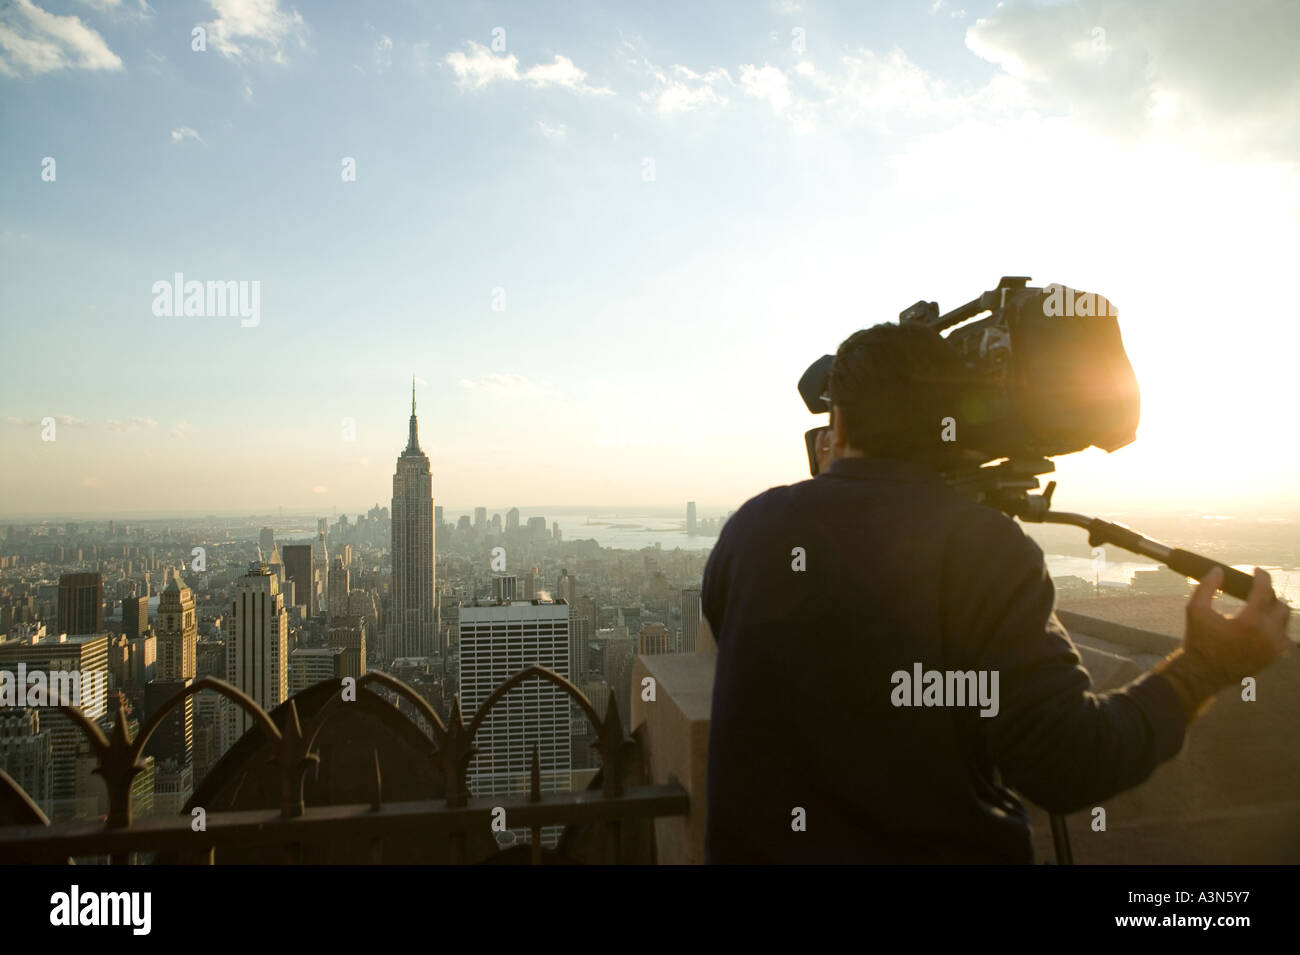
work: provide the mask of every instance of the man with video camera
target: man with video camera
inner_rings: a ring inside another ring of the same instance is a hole
[[[815,478],[756,495],[728,521],[707,563],[701,592],[703,627],[717,643],[717,667],[709,738],[707,856],[714,863],[1031,863],[1033,858],[1028,817],[1013,790],[1050,812],[1075,812],[1137,785],[1180,750],[1187,727],[1218,691],[1262,670],[1287,650],[1287,605],[1276,598],[1268,574],[1257,568],[1249,600],[1236,616],[1224,617],[1211,604],[1222,573],[1216,569],[1190,597],[1183,648],[1124,688],[1096,695],[1078,653],[1054,612],[1054,589],[1041,551],[1013,519],[952,489],[934,463],[941,418],[956,413],[948,383],[962,374],[954,352],[934,329],[912,324],[881,324],[848,337],[835,354],[829,381],[830,417]],[[997,699],[969,700],[976,685]]]

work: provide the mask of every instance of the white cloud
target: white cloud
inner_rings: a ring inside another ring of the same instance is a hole
[[[207,0],[216,15],[215,20],[202,24],[207,31],[212,48],[229,58],[269,59],[278,63],[286,62],[284,48],[287,41],[295,38],[301,46],[305,46],[305,23],[298,11],[286,12],[280,8],[279,0]]]
[[[182,126],[172,130],[170,135],[172,143],[180,143],[187,139],[193,139],[202,143],[202,140],[197,131],[190,127],[186,126]]]
[[[646,66],[658,85],[656,91],[643,93],[641,98],[653,103],[657,111],[663,114],[689,112],[701,109],[726,107],[728,101],[726,90],[735,85],[725,69],[716,69],[702,75],[682,65],[672,65],[666,74],[646,62]]]
[[[811,132],[815,126],[812,119],[813,106],[809,101],[792,93],[789,78],[781,69],[767,64],[761,68],[751,65],[742,65],[740,75],[741,85],[747,95],[769,103],[774,113],[788,120],[797,133]]]
[[[11,77],[34,76],[70,68],[77,69],[119,71],[123,69],[122,61],[108,46],[100,34],[82,22],[79,17],[51,14],[28,0],[14,0],[0,11],[0,73]]]
[[[192,433],[197,430],[194,426],[184,419],[176,421],[173,425],[170,435],[172,439],[184,440]]]
[[[392,58],[393,42],[390,36],[381,34],[377,40],[375,46],[375,51],[376,63],[381,70],[390,67],[392,63]]]
[[[158,425],[156,420],[149,418],[133,416],[125,420],[107,419],[106,424],[109,430],[128,433],[132,433],[147,429],[153,429]]]
[[[566,135],[566,128],[564,124],[560,124],[556,126],[551,126],[539,119],[538,126],[543,136],[552,141],[563,140]]]
[[[778,68],[770,66],[758,68],[752,65],[746,65],[741,67],[741,85],[747,95],[766,100],[770,103],[774,111],[781,115],[787,111],[792,101],[788,81],[784,73]]]
[[[1239,155],[1260,151],[1294,161],[1300,150],[1300,60],[1292,49],[1300,28],[1300,7],[1291,0],[1241,0],[1228,6],[1208,0],[1156,0],[1137,6],[1112,0],[1083,0],[1067,5],[1044,6],[1014,3],[999,7],[968,29],[965,43],[975,54],[997,65],[1019,82],[1037,109],[1065,114],[1113,137],[1129,140],[1157,133],[1163,138],[1173,136],[1196,149]]]
[[[66,415],[51,415],[58,426],[76,428],[82,428],[87,426],[88,422],[84,419]],[[26,427],[42,425],[44,420],[9,415],[3,419],[6,424],[19,427]]]
[[[82,5],[90,7],[102,13],[109,13],[129,19],[143,19],[153,16],[155,10],[144,0],[138,0],[133,4],[119,0],[78,0]]]
[[[532,67],[523,74],[524,81],[536,87],[556,85],[578,92],[595,95],[612,95],[613,91],[608,88],[591,86],[585,82],[586,72],[576,67],[568,57],[557,54],[553,63],[548,65],[539,64]]]
[[[537,64],[521,72],[518,58],[513,54],[499,56],[483,45],[469,41],[469,53],[458,51],[448,54],[443,60],[456,74],[458,86],[463,90],[479,89],[493,82],[524,82],[536,88],[556,86],[580,93],[595,95],[612,95],[612,89],[590,86],[585,82],[587,73],[580,69],[567,57],[557,54],[552,64]]]

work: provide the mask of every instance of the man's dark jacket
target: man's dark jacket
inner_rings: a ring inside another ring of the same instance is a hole
[[[748,501],[726,524],[705,569],[701,607],[719,645],[709,742],[707,857],[714,862],[1033,862],[1027,815],[1010,788],[1051,812],[1084,810],[1141,781],[1181,747],[1186,724],[1175,690],[1163,677],[1146,675],[1121,690],[1094,695],[1077,651],[1054,613],[1054,590],[1040,549],[1008,516],[954,492],[935,472],[909,462],[849,457],[812,480],[772,489]],[[998,715],[982,718],[979,706],[895,706],[894,673],[924,671],[998,671]]]

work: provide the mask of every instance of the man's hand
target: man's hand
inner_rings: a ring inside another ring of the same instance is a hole
[[[1268,666],[1291,647],[1285,631],[1291,607],[1276,597],[1272,588],[1270,575],[1262,569],[1255,568],[1253,585],[1245,606],[1233,617],[1226,617],[1213,609],[1212,600],[1223,579],[1223,571],[1216,567],[1197,588],[1187,606],[1184,653],[1201,661],[1210,671],[1220,673],[1224,685],[1235,682]]]
[[[1220,690],[1262,670],[1291,649],[1286,630],[1290,607],[1274,594],[1269,573],[1259,568],[1255,569],[1254,582],[1245,606],[1233,616],[1227,617],[1214,610],[1212,600],[1223,579],[1222,569],[1214,568],[1200,584],[1187,604],[1184,646],[1156,668],[1178,691],[1189,721],[1203,709],[1205,703]]]

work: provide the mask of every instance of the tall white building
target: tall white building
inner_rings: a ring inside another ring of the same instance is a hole
[[[22,685],[26,680],[25,674],[43,671],[47,674],[66,672],[77,677],[77,687],[82,713],[93,720],[101,719],[108,711],[108,636],[102,634],[60,635],[30,642],[6,641],[0,645],[0,669],[15,675],[9,678]],[[50,793],[54,822],[87,817],[95,815],[95,789],[102,790],[102,784],[95,780],[79,780],[77,770],[78,753],[86,738],[70,718],[54,707],[48,707],[40,713],[40,729],[50,733],[52,741],[52,785]],[[60,693],[69,692],[60,684]]]
[[[312,545],[311,555],[312,559],[312,575],[314,587],[315,601],[312,606],[314,614],[328,612],[329,559],[326,543],[326,519],[318,519],[318,534]]]
[[[469,765],[469,785],[472,796],[526,795],[529,790],[531,755],[535,744],[538,750],[542,792],[567,792],[571,787],[570,700],[557,686],[540,680],[529,680],[503,697],[487,717],[473,742],[479,753]],[[569,606],[562,602],[541,602],[534,600],[485,605],[462,604],[459,609],[459,683],[462,709],[467,721],[495,687],[531,664],[541,665],[570,679]],[[543,843],[552,848],[557,842],[561,827],[548,827],[543,832]],[[526,840],[526,829],[516,835]]]
[[[287,660],[288,619],[277,578],[264,563],[253,563],[245,575],[237,579],[226,648],[227,680],[268,712],[287,699],[288,683]],[[233,745],[254,723],[247,712],[232,703],[226,706],[226,745]]]

